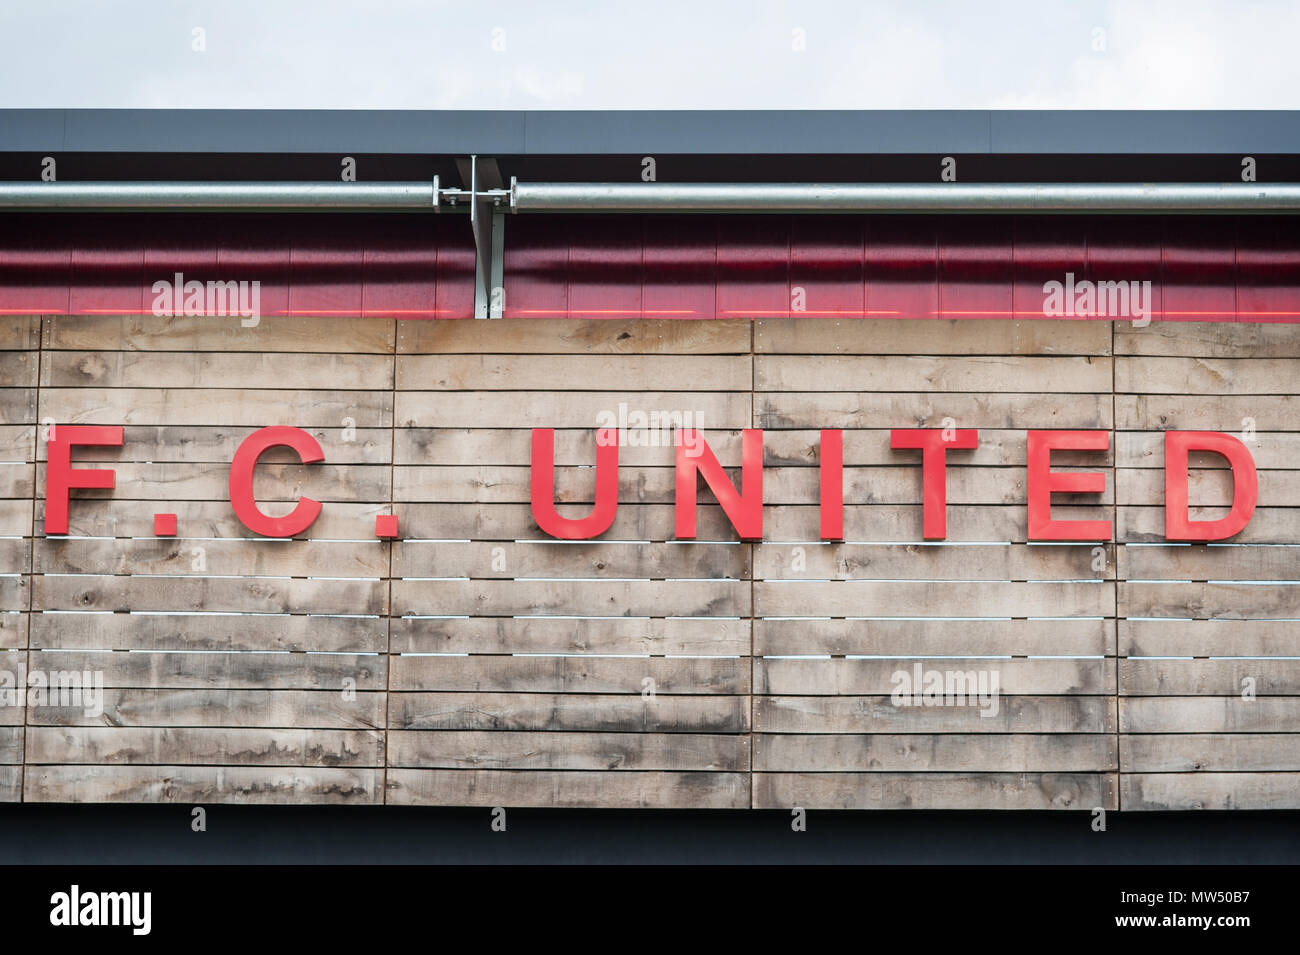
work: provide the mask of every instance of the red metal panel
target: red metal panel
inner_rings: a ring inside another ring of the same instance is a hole
[[[650,216],[645,218],[643,261],[643,313],[646,318],[702,319],[713,318],[717,308],[717,221],[710,217],[690,216]]]
[[[55,216],[16,215],[0,219],[0,314],[62,314],[68,311],[71,286],[71,238]]]
[[[803,305],[802,310],[791,312],[797,315],[859,318],[865,316],[865,275],[864,266],[865,220],[859,217],[802,217],[791,220],[790,281],[793,308]],[[802,303],[798,298],[802,289]]]
[[[718,224],[717,267],[717,318],[789,316],[791,306],[789,275],[790,265],[790,222],[789,218],[745,215],[719,218]]]
[[[644,241],[642,219],[638,217],[626,222],[610,216],[583,216],[570,223],[572,241],[568,265],[569,287],[567,316],[571,318],[640,318],[642,313],[643,257]]]
[[[1017,319],[1040,319],[1046,317],[1044,309],[1046,296],[1044,285],[1049,282],[1065,282],[1071,274],[1076,279],[1086,279],[1088,275],[1087,244],[1085,233],[1078,220],[1029,218],[1013,220],[1013,312]]]
[[[1230,217],[1204,219],[1165,219],[1163,266],[1163,315],[1167,321],[1236,321],[1236,220]]]
[[[1142,217],[1109,217],[1081,221],[1080,226],[1085,229],[1088,252],[1088,275],[1090,282],[1151,282],[1151,321],[1162,320],[1163,294],[1163,225],[1160,220]]]
[[[1297,230],[1294,219],[1252,217],[1238,220],[1237,272],[1237,320],[1245,322],[1300,322],[1300,243],[1295,242]]]
[[[71,288],[68,307],[70,314],[89,314],[138,313],[149,310],[151,303],[144,298],[149,284],[145,282],[143,234],[132,230],[122,216],[106,215],[81,218],[73,240],[71,260]]]
[[[508,318],[565,317],[568,313],[569,276],[568,271],[570,247],[568,222],[564,219],[552,220],[548,217],[513,216],[507,220],[504,260],[505,297],[503,315]],[[474,267],[473,251],[471,247],[468,266],[472,276]],[[472,292],[471,288],[470,308],[472,313]]]
[[[942,222],[939,235],[939,316],[943,318],[1006,319],[1013,315],[1013,243],[1012,220],[1005,218],[983,218],[955,217]]]
[[[938,225],[934,217],[909,217],[869,219],[866,226],[865,270],[866,274],[866,308],[869,316],[889,319],[900,318],[932,318],[938,315]]]

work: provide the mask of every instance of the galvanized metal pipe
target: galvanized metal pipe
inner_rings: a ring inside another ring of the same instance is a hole
[[[1300,183],[1202,183],[1116,184],[1112,183],[1010,184],[936,183],[932,184],[750,183],[511,183],[510,189],[480,191],[440,188],[436,182],[57,182],[0,182],[0,210],[97,211],[469,211],[475,197],[518,212],[623,213],[677,212],[714,213],[1289,213],[1300,212]]]
[[[1234,213],[1300,211],[1300,184],[1251,183],[1067,184],[981,184],[959,183],[911,184],[841,184],[571,183],[517,183],[514,187],[517,212],[581,212],[585,213],[646,212],[763,213]]]
[[[430,211],[434,209],[435,185],[431,182],[53,182],[0,182],[0,210],[95,211],[366,211]]]

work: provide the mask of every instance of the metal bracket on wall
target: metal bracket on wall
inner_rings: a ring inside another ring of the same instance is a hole
[[[468,160],[458,159],[457,165],[463,184],[469,187],[465,200],[469,203],[471,224],[476,250],[474,318],[501,318],[504,306],[504,235],[505,208],[502,196],[509,196],[496,161],[472,155]]]

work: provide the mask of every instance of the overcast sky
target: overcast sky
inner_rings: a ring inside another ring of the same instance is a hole
[[[226,0],[187,3],[147,0],[0,0],[0,107],[578,108],[880,108],[897,107],[1300,108],[1300,0],[881,0],[648,0],[461,2]]]

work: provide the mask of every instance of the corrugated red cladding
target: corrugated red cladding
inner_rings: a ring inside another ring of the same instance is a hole
[[[1295,217],[723,216],[570,216],[523,214],[507,218],[504,303],[505,317],[721,318],[795,315],[900,318],[1044,318],[1045,282],[1150,282],[1152,319],[1300,322],[1300,220]],[[466,318],[473,313],[474,248],[464,215],[211,215],[25,214],[0,216],[0,313],[150,313],[155,299],[152,284],[182,272],[187,281],[259,281],[262,314]]]

